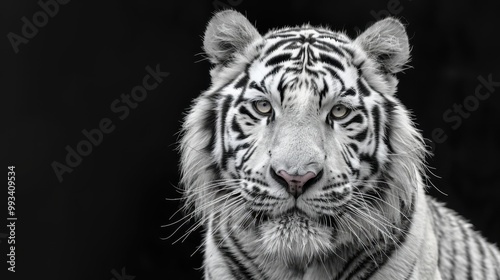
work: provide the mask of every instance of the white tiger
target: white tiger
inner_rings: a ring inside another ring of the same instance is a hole
[[[246,279],[385,279],[500,279],[500,252],[472,229],[469,223],[425,194],[425,148],[421,134],[417,131],[407,110],[395,96],[397,83],[395,74],[403,70],[409,59],[409,43],[404,27],[397,19],[389,18],[377,22],[353,40],[342,33],[307,25],[273,30],[262,36],[248,20],[238,12],[229,10],[217,13],[209,22],[204,38],[204,49],[213,66],[211,87],[195,100],[185,120],[180,143],[182,180],[186,204],[206,231],[204,239],[204,278],[221,280]]]

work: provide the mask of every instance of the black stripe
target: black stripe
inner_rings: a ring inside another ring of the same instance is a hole
[[[491,255],[490,261],[491,260],[493,264],[492,265],[494,271],[497,277],[497,279],[500,279],[500,265],[498,257],[497,259],[498,254],[496,253],[497,251],[497,249],[491,245],[487,243],[486,242],[487,247],[486,248],[489,252]]]
[[[354,143],[350,143],[349,146],[354,152],[355,153],[359,152],[358,151],[358,146]]]
[[[220,246],[219,245],[219,249],[224,246],[224,250],[226,250],[227,254],[231,260],[231,261],[235,266],[237,269],[238,274],[239,274],[244,277],[237,279],[244,279],[259,280],[263,278],[254,278],[255,275],[249,271],[247,266],[245,264],[249,264],[249,259],[245,258],[243,261],[237,256],[235,250],[234,252],[235,247],[227,243],[228,239],[222,239],[220,240],[226,244],[219,243],[223,246]],[[233,231],[229,232],[225,231],[230,240],[234,242],[235,241],[231,233]],[[220,237],[221,239],[221,234],[219,230],[214,233],[217,234],[219,239]],[[235,246],[236,244],[237,250],[239,244],[234,243]],[[221,231],[224,228],[220,227]],[[245,253],[244,258],[246,255]]]
[[[373,157],[376,157],[379,147],[381,120],[382,122],[381,118],[380,109],[378,105],[374,105],[374,106],[371,111],[373,121],[374,125],[374,132],[375,144],[375,148],[373,153]]]
[[[263,93],[266,91],[261,87],[262,86],[258,84],[254,81],[251,81],[249,85],[249,88],[258,90],[259,91]]]
[[[363,96],[370,96],[371,92],[368,89],[364,83],[361,78],[358,78],[357,82],[358,90]]]
[[[450,239],[450,244],[452,247],[452,254],[451,252],[452,259],[450,260],[451,264],[450,274],[451,280],[455,280],[456,265],[457,259],[456,261],[457,252],[457,248],[456,240],[457,236],[455,234],[454,237],[451,241]],[[457,225],[455,224],[451,224],[449,225],[453,228]],[[450,218],[455,218],[452,216],[450,216]]]
[[[284,53],[275,56],[268,60],[265,65],[268,66],[273,66],[277,64],[280,64],[291,59],[291,54],[289,53]]]
[[[379,163],[375,155],[371,155],[364,153],[363,153],[359,155],[360,162],[367,162],[370,167],[371,175],[372,175],[378,172],[379,168]]]
[[[343,80],[341,79],[336,71],[336,70],[331,67],[327,66],[323,67],[329,72],[332,77],[333,78],[340,82],[341,84],[342,92],[345,88],[345,84]]]
[[[331,119],[330,114],[328,114],[325,119],[325,123],[327,123],[333,130],[334,128],[334,124],[332,118]]]
[[[248,143],[242,143],[244,144],[237,145],[232,152],[235,156],[240,150],[242,150],[246,149],[250,147],[250,144]]]
[[[215,98],[211,99],[213,98],[209,99],[209,100],[211,104],[210,109],[206,111],[203,120],[203,127],[211,132],[208,134],[210,135],[210,139],[208,145],[202,148],[207,152],[211,153],[212,151],[215,146],[215,135],[216,135],[215,131],[217,114],[216,107],[216,103]]]
[[[356,141],[361,142],[365,140],[367,135],[368,130],[366,127],[365,129],[353,137],[349,137],[355,139]]]
[[[275,120],[275,112],[274,109],[271,113],[271,115],[267,117],[266,124],[267,125],[268,125]]]
[[[365,117],[360,114],[357,114],[349,120],[340,124],[341,126],[345,128],[349,126],[350,124],[355,123],[363,123],[364,118]]]
[[[236,166],[236,170],[241,170],[241,169],[243,166],[253,154],[257,148],[257,147],[255,144],[255,142],[252,142],[252,143],[248,145],[248,148],[244,155],[243,153],[243,158],[238,166]]]
[[[265,91],[265,86],[264,88],[265,83],[264,83],[267,78],[276,74],[284,67],[282,65],[278,65],[278,66],[273,67],[262,79],[260,83],[260,84],[264,91],[264,93],[268,93],[269,92]]]
[[[356,91],[352,88],[350,88],[340,94],[341,97],[348,96],[354,96],[356,95]]]
[[[285,91],[284,80],[282,75],[281,77],[277,87],[277,91],[279,92],[280,96],[280,104],[283,104]]]
[[[473,272],[471,252],[470,253],[471,248],[469,244],[470,240],[467,230],[467,229],[464,225],[464,223],[460,221],[459,226],[463,234],[463,237],[464,249],[467,261],[466,266],[466,271],[467,279],[469,280],[473,280]]]
[[[231,129],[237,133],[237,140],[243,140],[247,138],[249,136],[245,134],[236,119],[236,116],[233,116],[232,122],[231,125]]]
[[[355,261],[359,259],[361,255],[365,255],[369,253],[363,248],[361,248],[353,254],[351,256],[349,259],[339,271],[339,273],[335,276],[334,280],[338,280],[341,279],[344,274],[349,267],[352,266]]]
[[[354,53],[354,51],[344,46],[339,46],[339,48],[341,48],[343,50],[352,58],[355,56]]]
[[[242,272],[238,270],[238,264],[234,262],[234,260],[230,251],[224,244],[224,240],[221,236],[219,231],[212,231],[212,237],[214,238],[214,242],[216,246],[221,254],[224,262],[228,268],[231,275],[234,279],[242,279],[251,280],[247,276],[241,273]],[[218,218],[214,218],[212,221],[212,230],[218,227],[218,226],[214,224],[218,221]]]
[[[239,89],[245,87],[249,79],[249,76],[246,74],[244,74],[236,83],[234,87],[235,89]]]
[[[225,133],[225,122],[228,110],[233,99],[234,98],[230,95],[229,95],[225,97],[225,99],[222,105],[220,118],[219,122],[219,126],[220,130],[219,131],[221,139],[221,147],[222,151],[221,166],[222,169],[226,169],[227,165],[227,160],[229,152],[225,148],[225,141],[224,137]]]
[[[354,170],[354,168],[353,168],[349,159],[347,155],[346,155],[347,153],[344,147],[342,147],[342,149],[341,154],[343,158],[345,163],[346,163],[348,168],[349,168],[350,173],[353,174]]]
[[[255,258],[251,257],[245,252],[243,248],[239,242],[233,234],[230,234],[229,237],[235,246],[236,251],[242,256],[245,262],[246,265],[247,263],[246,269],[248,272],[248,265],[252,266],[254,271],[255,271],[259,274],[257,275],[251,274],[250,278],[252,279],[259,280],[265,280],[267,279],[264,275],[262,271],[255,263]]]
[[[242,114],[249,116],[253,121],[259,121],[259,118],[256,117],[249,111],[248,110],[245,106],[241,106],[239,110],[239,113]]]
[[[312,62],[316,61],[316,60],[313,53],[311,53],[311,49],[310,48],[306,46],[302,46],[296,56],[293,57],[293,60],[297,60],[302,63],[294,63],[295,66],[303,66],[304,61],[308,67],[313,65]],[[301,71],[303,67],[300,67],[300,69]],[[307,62],[306,59],[306,58],[308,58]]]
[[[309,67],[305,67],[303,70],[308,74],[311,76],[313,76],[315,78],[319,78],[320,74],[319,76],[319,71],[315,69],[310,69]]]
[[[342,57],[344,57],[345,56],[343,52],[336,46],[328,42],[322,40],[318,40],[318,43],[323,46],[327,47],[329,52],[333,52],[337,54]],[[315,47],[319,47],[319,45],[315,45]]]
[[[345,146],[345,150],[348,154],[350,158],[354,158],[353,154],[349,148],[349,145],[343,145]]]
[[[385,137],[383,137],[384,144],[388,147],[389,152],[391,155],[394,154],[394,150],[393,150],[391,142],[390,142],[392,137],[391,133],[393,133],[394,114],[395,106],[394,102],[391,101],[387,99],[382,95],[380,95],[384,98],[385,102],[383,104],[383,109],[385,112],[386,117],[386,121],[384,126],[384,130],[388,135]]]
[[[297,40],[296,42],[292,42],[290,43],[282,49],[282,51],[291,50],[295,50],[301,47],[299,42]]]
[[[346,70],[345,69],[341,62],[339,61],[335,58],[331,56],[324,54],[320,54],[320,59],[321,61],[330,65],[342,71]]]
[[[478,248],[479,253],[479,257],[477,258],[480,263],[480,267],[482,276],[481,279],[486,279],[487,271],[487,267],[486,262],[485,253],[482,241],[479,236],[475,235],[474,236],[474,241],[476,245]]]
[[[322,81],[323,85],[324,85],[322,90],[318,92],[319,98],[318,104],[318,108],[321,108],[322,106],[323,99],[325,98],[329,91],[329,87],[327,81],[326,81],[323,76]],[[316,90],[315,93],[316,95]]]
[[[243,159],[242,164],[250,158],[253,154],[257,148],[259,146],[255,145],[255,142],[252,142],[249,147],[248,151],[243,155]]]
[[[264,56],[267,56],[280,47],[287,43],[293,42],[297,42],[300,40],[297,38],[289,38],[277,42],[267,49],[265,53],[264,52]]]

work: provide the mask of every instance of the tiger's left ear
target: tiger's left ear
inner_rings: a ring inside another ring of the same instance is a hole
[[[381,66],[381,70],[387,74],[394,74],[404,70],[405,65],[409,62],[410,58],[409,41],[404,25],[397,19],[389,17],[379,21],[374,24],[367,29],[355,39],[355,43],[359,46],[366,52],[368,56],[375,60]]]

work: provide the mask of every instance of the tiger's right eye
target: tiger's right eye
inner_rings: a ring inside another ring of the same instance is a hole
[[[269,101],[265,100],[258,100],[253,102],[253,107],[257,113],[266,116],[270,115],[272,112],[272,107]]]
[[[351,110],[344,105],[342,104],[338,104],[333,107],[331,111],[331,114],[333,118],[338,120],[341,119],[345,118],[350,112]]]

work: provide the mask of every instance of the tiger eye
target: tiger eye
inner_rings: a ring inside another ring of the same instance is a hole
[[[350,113],[350,109],[345,106],[346,105],[338,104],[333,107],[331,111],[331,114],[334,119],[340,119],[344,118]]]
[[[256,112],[257,111],[259,114],[264,115],[270,115],[272,111],[272,107],[269,101],[265,100],[259,100],[253,102],[253,106]]]

